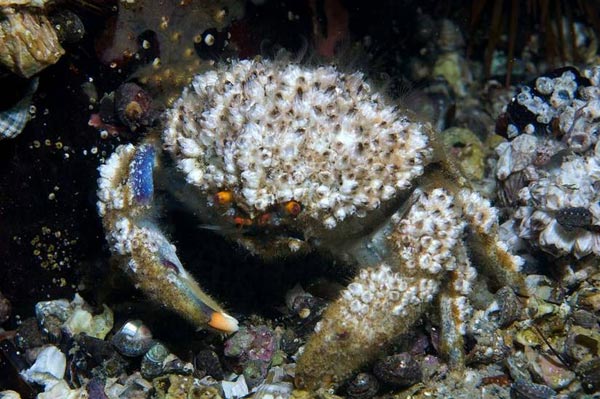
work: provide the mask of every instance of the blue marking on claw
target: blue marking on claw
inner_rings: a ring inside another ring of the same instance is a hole
[[[152,200],[154,187],[153,180],[153,171],[155,156],[155,148],[151,145],[141,145],[136,151],[133,160],[130,165],[129,179],[133,192],[135,201],[141,205],[149,205]]]

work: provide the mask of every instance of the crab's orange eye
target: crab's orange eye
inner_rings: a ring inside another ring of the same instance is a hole
[[[302,210],[301,205],[297,202],[292,200],[287,202],[286,202],[284,206],[285,211],[288,215],[292,217],[296,217],[301,211]]]
[[[216,204],[222,206],[229,205],[233,200],[233,193],[230,191],[220,191],[215,194],[214,199]]]
[[[239,228],[250,226],[253,224],[252,220],[248,218],[238,216],[233,219],[235,226]]]

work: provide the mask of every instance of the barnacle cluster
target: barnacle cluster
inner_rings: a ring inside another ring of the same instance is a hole
[[[43,13],[42,8],[45,2],[6,2],[6,4],[0,4],[0,63],[15,73],[25,77],[31,77],[46,67],[57,62],[64,52],[55,29],[47,16]]]
[[[497,150],[499,157],[496,174],[501,186],[501,196],[509,204],[514,205],[515,210],[511,217],[503,226],[503,232],[516,248],[524,240],[555,256],[572,255],[578,259],[590,254],[600,255],[600,216],[598,184],[600,177],[600,148],[598,144],[598,136],[600,109],[600,68],[595,67],[580,73],[571,67],[537,78],[532,85],[524,86],[509,105],[505,117],[508,122],[506,132],[511,141],[498,145]]]

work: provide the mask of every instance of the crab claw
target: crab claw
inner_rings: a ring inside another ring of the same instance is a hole
[[[120,146],[99,170],[98,210],[102,217],[107,239],[111,245],[112,251],[123,259],[124,269],[138,288],[147,294],[151,299],[176,312],[200,328],[210,327],[222,332],[231,333],[238,330],[238,321],[222,310],[218,303],[205,293],[194,279],[184,268],[176,254],[175,248],[164,235],[151,219],[154,189],[153,174],[156,155],[156,148],[150,144],[143,144],[136,148],[132,145]]]
[[[194,279],[183,267],[176,254],[174,246],[169,242],[155,225],[148,223],[137,227],[136,238],[145,244],[141,247],[133,249],[130,270],[128,270],[136,284],[158,302],[178,312],[198,326],[203,326],[207,325],[221,332],[230,333],[238,331],[238,323],[236,319],[224,312],[216,302],[202,290]],[[134,259],[140,260],[132,263]],[[139,270],[140,262],[142,266]]]

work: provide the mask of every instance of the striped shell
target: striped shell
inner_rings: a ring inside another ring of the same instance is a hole
[[[15,137],[21,133],[30,118],[30,114],[29,110],[33,94],[36,90],[38,86],[38,78],[33,78],[24,97],[12,107],[6,110],[0,112],[0,140],[5,139],[10,139]]]

